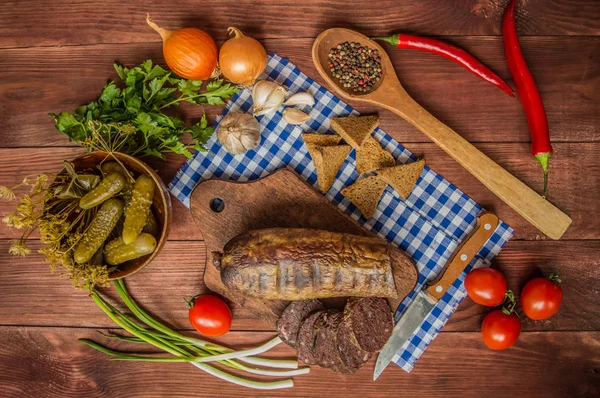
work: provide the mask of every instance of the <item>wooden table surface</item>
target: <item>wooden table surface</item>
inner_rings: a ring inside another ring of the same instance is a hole
[[[428,348],[410,375],[391,365],[377,382],[371,382],[374,360],[354,375],[341,375],[315,367],[309,375],[295,378],[295,389],[259,394],[266,396],[473,396],[600,396],[600,199],[600,0],[527,0],[517,14],[523,51],[541,92],[547,110],[555,154],[551,161],[549,199],[573,218],[573,223],[561,241],[550,241],[490,193],[482,185],[408,123],[386,111],[356,106],[361,111],[379,111],[382,128],[414,153],[425,156],[429,165],[481,204],[494,211],[517,232],[494,264],[507,275],[509,287],[518,292],[530,277],[557,270],[562,276],[565,299],[557,316],[539,323],[523,318],[523,333],[514,348],[494,353],[482,344],[479,329],[486,310],[466,299],[439,336]],[[269,50],[289,59],[322,84],[310,60],[311,44],[320,31],[330,27],[351,27],[369,35],[389,34],[396,30],[441,38],[466,48],[514,86],[505,63],[500,34],[501,16],[507,0],[402,1],[258,0],[217,1],[213,0],[176,1],[63,0],[3,1],[0,5],[0,185],[13,186],[28,174],[59,171],[62,161],[85,152],[56,131],[48,113],[72,109],[96,98],[105,80],[116,77],[111,64],[116,60],[129,66],[149,58],[162,63],[160,38],[144,22],[147,11],[164,27],[200,26],[222,43],[229,25],[261,40]],[[77,338],[90,337],[103,341],[95,332],[115,326],[83,292],[72,288],[69,281],[51,274],[39,255],[18,259],[7,255],[10,240],[20,236],[3,225],[0,229],[0,395],[14,397],[46,397],[254,396],[260,393],[221,382],[186,364],[155,364],[106,361],[106,357],[77,342]],[[541,190],[543,173],[530,154],[529,133],[521,104],[445,59],[411,50],[389,50],[401,82],[417,101],[534,189]],[[154,263],[127,281],[134,296],[151,312],[178,329],[190,331],[183,299],[204,290],[205,245],[187,209],[174,199],[174,219],[169,241]],[[237,348],[268,340],[274,333],[250,313],[234,305],[233,330],[221,340]],[[168,183],[185,158],[171,155],[166,162],[150,162]],[[184,107],[188,121],[198,119],[200,111]],[[294,355],[291,349],[279,346],[274,352],[286,356]],[[11,207],[1,202],[0,214],[5,215]],[[207,110],[212,118],[221,111],[218,107]]]

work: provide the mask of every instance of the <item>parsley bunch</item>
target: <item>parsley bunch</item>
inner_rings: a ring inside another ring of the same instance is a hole
[[[206,150],[203,146],[212,135],[213,131],[204,115],[198,123],[187,127],[180,118],[164,114],[163,111],[184,101],[198,104],[219,105],[238,91],[238,88],[222,80],[211,80],[204,87],[202,81],[182,79],[147,60],[140,65],[129,69],[116,63],[114,67],[120,79],[119,86],[112,81],[105,85],[98,99],[71,112],[63,112],[58,115],[51,113],[57,129],[69,137],[71,141],[82,144],[89,150],[117,151],[140,157],[147,156],[154,156],[164,159],[164,153],[170,152],[191,157],[190,150]],[[181,140],[187,132],[193,140],[187,144]]]

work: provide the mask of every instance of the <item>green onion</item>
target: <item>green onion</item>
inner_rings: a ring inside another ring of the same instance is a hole
[[[140,355],[113,350],[88,339],[80,339],[79,341],[103,353],[111,356],[110,360],[119,360],[157,362],[187,362],[208,373],[223,380],[236,384],[257,389],[276,389],[292,387],[294,382],[290,379],[269,382],[252,380],[231,374],[207,364],[206,362],[214,362],[255,375],[279,377],[290,377],[306,374],[311,370],[307,367],[298,369],[298,360],[281,360],[256,357],[281,343],[281,339],[277,337],[258,347],[251,349],[235,351],[223,346],[180,334],[154,319],[135,302],[127,290],[123,280],[117,280],[113,282],[119,296],[127,308],[132,312],[134,316],[126,315],[111,304],[98,292],[89,286],[90,296],[103,311],[119,326],[133,336],[99,333],[108,338],[116,339],[139,344],[149,344],[174,356],[159,356],[146,354]],[[279,369],[293,369],[291,370],[273,370],[250,367],[240,362],[249,364]]]

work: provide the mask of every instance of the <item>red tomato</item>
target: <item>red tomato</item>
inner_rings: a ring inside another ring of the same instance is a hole
[[[465,280],[465,287],[468,295],[472,300],[478,304],[490,307],[498,306],[504,301],[507,288],[507,283],[503,274],[495,269],[487,268],[480,268],[472,271],[468,274]]]
[[[520,299],[522,309],[526,316],[534,320],[543,320],[549,318],[557,312],[562,302],[563,296],[562,288],[559,286],[560,281],[557,276],[551,275],[549,279],[543,278],[536,278],[528,282],[522,291]]]
[[[190,303],[189,316],[189,320],[196,330],[203,335],[212,337],[216,336],[220,336],[228,332],[231,326],[232,318],[231,312],[227,304],[220,297],[213,295],[208,294],[194,297]]]
[[[521,322],[517,315],[513,312],[508,315],[503,312],[503,310],[494,310],[486,315],[483,321],[481,329],[484,343],[491,349],[496,350],[504,350],[512,346],[517,340],[520,334],[521,328]]]

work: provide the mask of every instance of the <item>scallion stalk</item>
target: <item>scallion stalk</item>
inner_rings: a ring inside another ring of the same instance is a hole
[[[104,336],[136,343],[148,343],[174,356],[171,357],[131,354],[113,350],[87,339],[80,339],[81,342],[99,351],[111,356],[110,360],[122,360],[156,362],[187,362],[208,373],[223,380],[239,385],[251,388],[268,390],[292,387],[294,382],[290,379],[270,382],[249,380],[239,376],[231,374],[207,364],[206,362],[217,362],[232,368],[257,375],[280,377],[290,377],[305,374],[310,371],[309,367],[298,369],[298,362],[293,360],[283,360],[253,357],[269,350],[282,341],[277,337],[258,347],[251,349],[239,351],[234,351],[226,347],[199,339],[185,336],[158,322],[142,309],[132,298],[122,280],[113,282],[120,297],[129,310],[134,314],[135,319],[123,313],[106,300],[95,290],[90,290],[90,295],[96,303],[115,323],[134,337],[130,337],[113,334]],[[244,365],[240,361],[250,364],[274,368],[293,369],[284,371],[255,368]],[[143,324],[151,328],[145,328]]]

